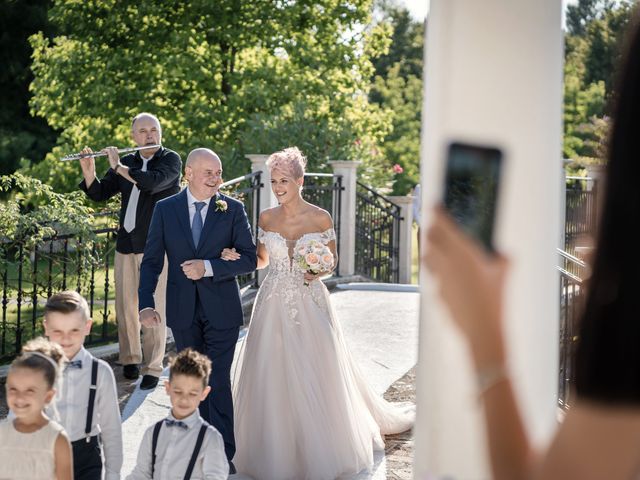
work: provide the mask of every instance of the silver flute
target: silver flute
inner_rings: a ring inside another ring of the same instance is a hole
[[[77,153],[68,155],[61,158],[60,160],[63,161],[79,160],[79,159],[93,156],[94,157],[107,156],[108,154],[104,152],[100,152],[86,153]],[[117,151],[119,155],[120,154],[131,153],[136,151],[157,148],[161,147],[161,144],[156,144],[154,145],[147,145],[138,147],[118,149]]]

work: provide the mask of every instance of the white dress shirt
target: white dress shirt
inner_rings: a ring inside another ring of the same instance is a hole
[[[190,217],[189,226],[193,225],[193,221],[196,211],[195,202],[199,202],[192,194],[187,186],[187,193],[189,213],[189,219]],[[207,212],[210,204],[211,198],[207,198],[209,199],[203,200],[205,206],[201,209],[200,213],[202,218],[202,224],[204,228]],[[209,277],[213,276],[213,272],[211,264],[209,260],[204,259],[203,261],[205,266],[205,272],[204,276]]]
[[[200,428],[204,422],[196,408],[193,414],[181,421],[187,425],[187,429],[176,426],[168,426],[163,423],[159,433],[156,450],[156,462],[153,478],[165,480],[183,480],[195,447]],[[227,480],[229,467],[224,448],[224,443],[221,435],[212,425],[208,427],[191,476],[191,480]],[[126,480],[151,480],[152,442],[154,424],[146,430],[141,443],[135,468]],[[176,420],[170,412],[168,419]]]
[[[123,455],[121,421],[115,379],[112,369],[105,361],[98,359],[97,387],[90,436],[101,435],[104,450],[105,462],[106,480],[119,479],[123,460]],[[59,422],[64,428],[71,442],[85,438],[85,429],[91,380],[92,361],[95,357],[83,347],[74,357],[72,361],[80,360],[83,368],[75,368],[69,367],[64,369],[61,390],[56,398],[55,407],[59,415]],[[53,411],[47,410],[47,414],[54,415]]]

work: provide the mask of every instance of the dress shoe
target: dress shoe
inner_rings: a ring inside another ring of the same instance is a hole
[[[153,389],[157,386],[159,379],[160,378],[150,375],[144,375],[141,381],[140,385],[140,389],[143,390],[148,390]]]
[[[139,367],[135,364],[128,364],[123,366],[123,374],[125,378],[134,380],[138,378],[140,373],[139,371]]]

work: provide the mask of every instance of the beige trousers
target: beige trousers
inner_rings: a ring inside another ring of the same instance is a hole
[[[138,298],[138,289],[140,278],[140,265],[144,254],[122,254],[116,251],[115,258],[115,277],[116,295],[115,302],[119,342],[119,362],[124,365],[145,363],[140,373],[159,377],[163,369],[163,361],[166,344],[166,327],[165,306],[167,275],[167,260],[159,278],[154,297],[156,310],[161,315],[161,324],[156,327],[150,328],[142,326],[139,321]]]

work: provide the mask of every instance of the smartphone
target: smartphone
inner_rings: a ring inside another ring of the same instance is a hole
[[[464,231],[483,244],[488,251],[494,252],[493,237],[503,154],[500,149],[490,146],[472,145],[454,142],[449,145],[447,157],[444,194],[444,206]]]

